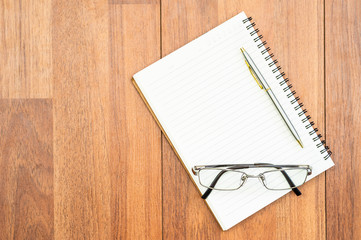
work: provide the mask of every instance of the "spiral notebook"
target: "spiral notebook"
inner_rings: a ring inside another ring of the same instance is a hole
[[[255,23],[242,12],[234,17],[132,76],[133,82],[148,107],[201,194],[206,191],[191,172],[192,167],[196,165],[245,163],[264,162],[278,164],[305,164],[313,166],[313,173],[308,180],[318,175],[334,165],[330,157],[331,153],[325,145],[302,105],[288,81],[269,53],[270,49],[255,27]],[[284,195],[290,191],[270,191],[257,181],[248,181],[245,186],[235,191],[213,191],[205,201],[224,231],[230,228]],[[280,102],[303,141],[304,148],[300,147],[270,99],[259,87],[251,75],[245,63],[240,50],[241,46],[247,49]]]

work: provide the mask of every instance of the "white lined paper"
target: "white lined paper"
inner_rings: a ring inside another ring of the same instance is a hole
[[[294,108],[297,104],[290,104],[293,97],[288,99],[282,88],[278,84],[282,79],[276,80],[276,75],[268,65],[271,60],[266,62],[265,58],[268,54],[262,55],[261,51],[265,48],[258,49],[257,44],[253,40],[257,35],[249,36],[252,30],[246,30],[245,25],[242,20],[247,18],[243,12],[134,75],[134,79],[139,87],[190,174],[193,165],[267,162],[279,164],[310,164],[313,168],[312,178],[334,165],[331,158],[325,160],[309,134],[312,128],[306,130],[304,126],[309,122],[303,123]],[[213,191],[206,201],[224,230],[228,229],[288,192],[289,191],[270,191],[266,189],[257,181],[249,181],[240,190],[229,192]],[[245,48],[253,58],[265,78],[269,80],[269,84],[297,130],[305,146],[301,149],[265,92],[260,89],[250,74],[242,57],[240,47]],[[207,190],[198,183],[198,178],[193,178],[201,192]]]

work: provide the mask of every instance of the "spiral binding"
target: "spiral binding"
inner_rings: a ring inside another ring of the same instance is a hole
[[[315,124],[313,121],[309,122],[307,121],[311,119],[310,115],[306,115],[307,111],[306,109],[302,109],[304,103],[299,103],[300,97],[295,95],[296,91],[292,89],[293,85],[289,83],[289,78],[282,79],[285,75],[284,71],[275,76],[277,80],[283,79],[279,83],[280,86],[283,87],[283,91],[286,93],[288,98],[295,97],[289,102],[293,105],[296,104],[294,107],[295,111],[299,111],[298,115],[301,119],[302,123],[307,123],[305,126],[306,129],[310,129],[309,134],[311,136],[316,135],[312,139],[315,143],[318,139],[322,141],[315,146],[318,148],[324,147],[320,151],[321,155],[322,154],[328,153],[323,157],[326,161],[330,157],[332,153],[327,145],[325,140],[323,139],[321,134],[317,134],[319,128],[311,128]],[[261,35],[257,36],[259,29],[252,29],[256,24],[252,20],[252,16],[243,20],[243,24],[247,24],[246,27],[247,30],[251,30],[250,35],[252,36],[257,35],[253,40],[257,42],[261,41],[257,46],[259,49],[267,44],[266,40],[262,42],[263,36]],[[268,64],[274,74],[280,72],[281,67],[276,65],[278,63],[277,59],[273,60],[274,54],[267,54],[271,49],[270,47],[265,47],[261,52],[262,56],[266,54],[265,58],[267,62],[271,60]]]

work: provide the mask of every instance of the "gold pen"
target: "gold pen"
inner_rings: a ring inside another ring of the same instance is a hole
[[[241,51],[245,59],[246,64],[251,74],[261,89],[264,89],[276,107],[278,111],[294,137],[302,148],[303,148],[303,144],[300,137],[297,132],[295,128],[288,117],[278,100],[265,79],[250,56],[242,46]]]

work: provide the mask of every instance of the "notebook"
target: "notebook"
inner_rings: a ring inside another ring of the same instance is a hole
[[[207,190],[199,184],[197,177],[193,175],[191,170],[194,165],[255,163],[262,162],[277,164],[306,164],[312,166],[313,174],[309,176],[308,181],[334,165],[328,150],[306,112],[301,106],[292,87],[279,70],[276,60],[273,60],[265,41],[255,28],[255,23],[242,12],[196,39],[137,73],[133,77],[133,82],[148,107],[201,194]],[[290,191],[270,191],[254,179],[248,181],[245,186],[235,191],[213,191],[205,201],[223,230],[230,228],[284,195]],[[245,63],[240,50],[241,46],[245,48],[252,57],[262,74],[268,82],[300,136],[305,148],[300,147],[265,91],[261,90],[251,75]]]

